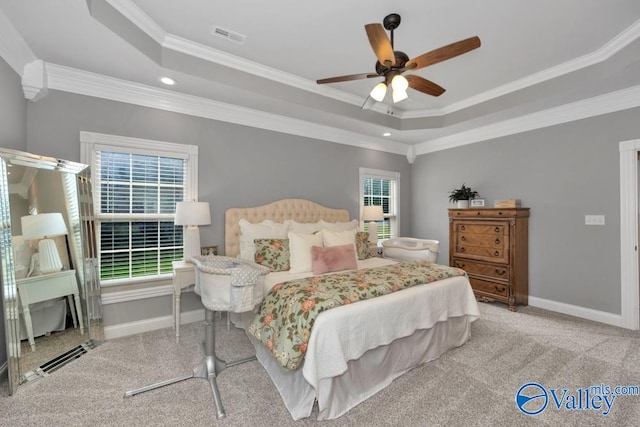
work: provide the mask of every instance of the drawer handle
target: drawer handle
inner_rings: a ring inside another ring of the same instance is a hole
[[[495,239],[494,243],[496,244],[500,244],[500,242],[501,244],[500,239]]]
[[[499,213],[498,211],[498,215],[502,215],[504,214],[500,211]]]
[[[460,230],[464,231],[465,229],[466,231],[466,228],[463,224],[460,228]]]
[[[461,212],[456,212],[456,215],[461,215]]]
[[[499,256],[499,251],[495,251],[494,254],[494,256],[497,256],[495,257]]]
[[[465,253],[465,249],[466,248],[463,247],[459,248],[459,252],[463,253],[464,251]]]
[[[465,236],[461,236],[461,240],[464,241],[466,241],[466,237]]]
[[[464,268],[466,265],[466,264],[458,262],[456,263],[456,267],[464,269]]]
[[[497,233],[501,232],[500,231],[500,228],[499,227],[495,227],[494,231]]]
[[[496,291],[501,293],[505,291],[506,288],[497,286],[494,286],[494,287]]]
[[[480,215],[480,211],[477,211],[477,215],[479,216]]]
[[[495,272],[497,274],[501,276],[505,274],[506,272],[506,270],[502,269],[504,270],[500,270],[496,269]]]

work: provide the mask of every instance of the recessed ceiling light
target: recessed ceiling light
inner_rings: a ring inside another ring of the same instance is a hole
[[[383,136],[387,137],[392,135],[391,134],[390,132],[386,132],[382,134],[384,135]]]
[[[175,85],[176,83],[176,81],[172,78],[168,77],[164,76],[166,77],[161,77],[160,80],[163,84],[168,85]]]

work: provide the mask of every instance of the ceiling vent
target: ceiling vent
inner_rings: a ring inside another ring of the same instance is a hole
[[[212,31],[214,35],[225,39],[242,45],[245,42],[246,36],[237,32],[232,31],[218,26],[213,26]]]

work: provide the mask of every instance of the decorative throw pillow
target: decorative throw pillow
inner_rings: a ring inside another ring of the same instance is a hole
[[[275,222],[271,220],[266,220],[260,223],[251,223],[245,219],[240,219],[239,223],[240,229],[240,250],[239,257],[246,260],[254,261],[255,257],[255,239],[278,238],[287,238],[287,228],[285,224]]]
[[[323,242],[324,246],[333,246],[349,244],[355,245],[355,239],[356,231],[354,230],[332,231],[324,229],[318,234],[322,234]]]
[[[323,246],[322,233],[312,234],[303,234],[290,232],[288,233],[290,253],[290,273],[297,273],[312,272],[312,267],[311,248],[314,246]]]
[[[320,221],[321,228],[325,230],[334,231],[356,230],[359,228],[359,224],[358,220],[354,220],[346,222],[327,222],[323,220]]]
[[[313,223],[301,223],[294,220],[285,220],[284,223],[288,228],[288,231],[297,233],[306,234],[312,234],[322,229],[322,224],[320,221]]]
[[[313,246],[311,249],[312,265],[313,273],[318,274],[353,269],[357,269],[357,263],[355,254],[353,250],[353,244],[342,245],[327,247],[321,247]]]
[[[355,237],[356,243],[356,249],[358,260],[362,260],[366,259],[370,257],[369,250],[369,232],[357,232]]]
[[[256,247],[255,258],[255,262],[271,269],[271,271],[285,271],[290,269],[290,260],[289,239],[255,239],[254,243]]]

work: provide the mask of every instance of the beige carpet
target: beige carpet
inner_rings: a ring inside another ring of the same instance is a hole
[[[444,355],[440,359],[415,369],[396,380],[388,387],[337,420],[320,423],[324,425],[349,426],[398,426],[577,425],[637,426],[640,419],[640,396],[617,396],[608,417],[594,410],[573,411],[556,409],[552,401],[542,413],[534,417],[521,413],[515,403],[516,392],[525,382],[536,381],[547,388],[575,390],[593,385],[640,385],[640,333],[629,331],[526,307],[515,313],[508,312],[504,305],[481,303],[482,318],[473,324],[471,340],[467,344]],[[172,329],[167,329],[108,341],[44,379],[26,385],[13,396],[0,398],[0,425],[15,426],[211,426],[279,426],[316,424],[314,417],[296,422],[291,419],[268,376],[257,362],[231,367],[219,375],[218,382],[227,413],[227,419],[216,420],[210,387],[205,380],[193,379],[123,400],[124,391],[172,377],[188,374],[199,361],[203,326],[199,323],[181,327],[181,343],[176,345]],[[252,348],[243,332],[219,325],[218,332],[218,354],[229,361],[253,353]],[[7,387],[5,381],[0,391],[5,397]]]

